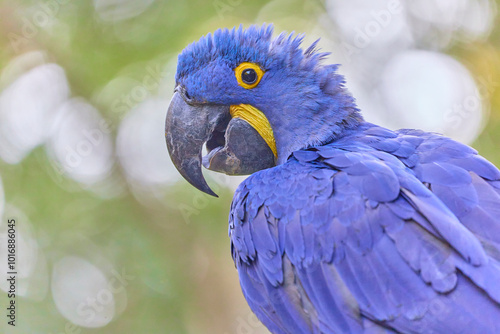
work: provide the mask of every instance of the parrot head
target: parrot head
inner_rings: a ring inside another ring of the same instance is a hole
[[[176,77],[176,87],[167,113],[166,126],[166,142],[172,161],[183,177],[195,187],[209,194],[216,196],[207,184],[201,171],[201,166],[231,175],[245,175],[286,162],[291,153],[296,150],[324,144],[339,137],[362,122],[362,118],[353,98],[345,88],[343,77],[337,73],[337,65],[324,65],[320,62],[329,54],[316,51],[317,41],[304,51],[301,47],[303,36],[283,33],[272,40],[273,25],[251,26],[247,29],[239,28],[217,30],[186,47],[179,56]],[[202,157],[202,145],[206,145],[207,155]]]

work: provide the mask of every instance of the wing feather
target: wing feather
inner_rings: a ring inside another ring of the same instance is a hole
[[[298,152],[285,164],[255,174],[242,183],[235,196],[230,217],[230,234],[235,262],[238,269],[243,292],[253,310],[273,333],[467,333],[472,329],[482,333],[495,333],[500,315],[500,172],[471,148],[440,136],[412,130],[396,132],[370,126],[365,132],[342,139],[325,146]]]

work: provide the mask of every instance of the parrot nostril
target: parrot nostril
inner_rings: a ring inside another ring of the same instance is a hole
[[[185,87],[178,85],[174,90],[174,92],[179,92],[185,102],[189,104],[193,104],[194,103],[194,99],[192,97],[187,91]]]

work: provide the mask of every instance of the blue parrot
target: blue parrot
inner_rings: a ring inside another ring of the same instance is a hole
[[[337,73],[338,65],[322,64],[327,54],[317,51],[317,41],[304,50],[300,47],[304,36],[283,33],[273,39],[273,25],[217,30],[186,47],[178,57],[175,91],[167,113],[166,140],[171,159],[185,179],[202,191],[215,196],[203,177],[201,167],[229,174],[251,174],[236,190],[229,215],[229,232],[232,254],[244,296],[254,313],[272,333],[500,333],[500,171],[472,148],[438,134],[409,129],[393,131],[364,121],[354,99],[344,86],[344,78]],[[203,144],[209,153],[202,157]]]

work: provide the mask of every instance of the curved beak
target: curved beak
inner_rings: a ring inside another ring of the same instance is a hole
[[[172,161],[182,176],[192,185],[198,189],[210,195],[218,197],[210,188],[203,176],[201,169],[202,164],[208,169],[230,175],[247,175],[257,171],[275,166],[275,157],[273,152],[266,142],[254,128],[246,121],[240,118],[231,118],[230,107],[221,105],[198,103],[193,102],[188,99],[183,88],[178,85],[169,106],[166,121],[165,131],[167,147]],[[202,158],[202,147],[206,143],[208,154]]]
[[[182,91],[176,90],[169,105],[166,121],[165,131],[167,148],[173,163],[184,178],[191,184],[198,189],[212,196],[218,197],[210,188],[203,176],[201,169],[201,155],[203,144],[209,139],[211,135],[218,126],[222,126],[229,121],[230,117],[229,112],[229,107],[223,106],[204,104],[188,104],[185,100],[185,96]]]

